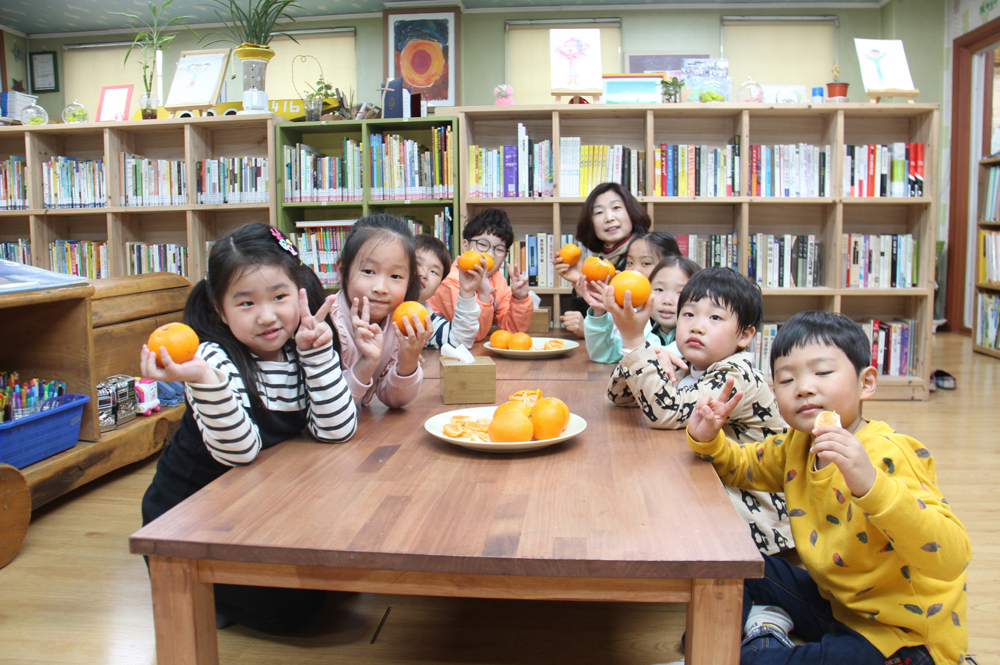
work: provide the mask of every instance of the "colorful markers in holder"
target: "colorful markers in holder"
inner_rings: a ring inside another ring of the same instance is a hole
[[[60,381],[33,379],[20,383],[18,372],[0,372],[0,422],[6,422],[37,413],[53,406],[47,404],[48,399],[66,394],[66,384]]]

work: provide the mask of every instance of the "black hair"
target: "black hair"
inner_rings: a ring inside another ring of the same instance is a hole
[[[431,252],[441,263],[444,273],[442,277],[446,276],[453,260],[451,254],[445,245],[440,239],[428,234],[418,234],[415,239],[415,250],[420,251],[422,250]]]
[[[603,251],[604,247],[603,242],[596,236],[593,223],[593,211],[596,199],[608,191],[613,191],[619,195],[632,223],[632,232],[638,236],[647,234],[652,223],[650,218],[645,210],[628,189],[617,183],[611,182],[606,182],[598,185],[591,191],[584,205],[578,222],[576,236],[577,241],[591,251],[597,253]]]
[[[686,284],[679,298],[678,305],[678,313],[689,302],[698,302],[704,298],[708,298],[733,312],[737,318],[739,333],[752,327],[759,328],[763,314],[763,301],[761,289],[755,282],[727,267],[710,267],[696,272]]]
[[[858,374],[871,365],[872,345],[867,335],[859,324],[843,314],[826,311],[805,311],[797,313],[780,326],[772,345],[770,360],[772,372],[776,360],[789,355],[793,350],[815,342],[835,347],[843,351],[855,368]]]
[[[501,239],[509,251],[514,239],[514,235],[511,223],[505,211],[500,209],[488,208],[475,215],[467,221],[463,230],[463,239],[469,241],[478,236],[485,234],[491,234]]]
[[[418,300],[420,288],[415,255],[416,241],[406,222],[399,218],[385,213],[377,213],[358,220],[352,227],[341,251],[338,262],[338,270],[341,276],[341,288],[347,293],[351,276],[352,265],[362,248],[371,240],[380,243],[395,239],[402,243],[409,262],[408,281],[404,301]]]
[[[259,369],[248,348],[238,341],[220,315],[224,298],[232,283],[251,270],[266,266],[284,269],[297,287],[293,298],[298,299],[298,288],[305,288],[310,309],[315,313],[323,303],[327,295],[315,272],[282,246],[274,233],[275,229],[264,223],[249,223],[238,228],[215,242],[210,253],[206,279],[198,280],[191,290],[186,302],[184,317],[186,324],[193,328],[202,342],[214,342],[222,349],[237,369],[245,387],[251,405],[266,416],[258,387],[260,379]],[[334,348],[340,348],[337,330],[330,316],[326,319],[332,331]],[[290,240],[283,240],[291,247]]]
[[[682,256],[681,252],[675,236],[671,234],[663,232],[651,232],[643,235],[636,235],[631,242],[633,243],[640,239],[645,241],[651,245],[654,250],[657,259],[660,260],[672,255]]]
[[[649,280],[652,281],[658,272],[668,267],[677,266],[683,270],[689,279],[702,269],[700,265],[679,253],[677,254],[667,254],[654,268],[650,274]]]

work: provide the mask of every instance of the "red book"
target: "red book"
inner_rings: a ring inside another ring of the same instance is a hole
[[[876,161],[875,156],[875,150],[876,146],[872,144],[867,145],[868,152],[866,186],[867,191],[866,196],[871,197],[875,195],[874,187],[875,183],[875,165]]]
[[[759,196],[760,194],[758,184],[758,164],[759,146],[751,146],[750,185],[750,194],[753,196]]]
[[[916,143],[907,143],[907,196],[915,196],[915,182],[916,176],[917,154]]]
[[[667,186],[668,178],[668,171],[669,161],[667,157],[668,151],[671,148],[665,143],[660,143],[661,157],[661,168],[658,176],[660,180],[660,186],[661,196],[670,196],[671,194]]]
[[[917,154],[916,165],[916,196],[924,196],[924,151],[925,145],[923,142],[915,144]]]
[[[878,367],[879,349],[880,321],[874,318],[871,323],[872,325],[872,347],[871,366],[876,368]]]
[[[684,256],[690,258],[689,245],[689,235],[685,234],[681,234],[676,236],[676,240],[681,253]]]
[[[687,158],[688,162],[686,166],[687,180],[687,196],[696,196],[696,192],[693,191],[696,182],[695,175],[695,146],[691,145],[687,145]]]

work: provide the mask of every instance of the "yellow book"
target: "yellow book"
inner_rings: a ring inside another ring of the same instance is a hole
[[[678,166],[677,170],[678,190],[678,196],[687,196],[687,170],[686,166],[687,162],[687,146],[682,144],[678,146]],[[681,165],[684,165],[682,169]]]
[[[599,173],[599,181],[597,184],[604,182],[612,180],[607,177],[609,158],[609,150],[610,146],[606,145],[601,145],[601,153],[602,157],[601,166]]]
[[[654,150],[654,196],[662,196],[661,184],[662,162],[662,155],[660,147]]]
[[[590,189],[590,182],[589,178],[590,172],[591,146],[587,145],[583,145],[581,148],[581,182],[583,186],[579,196],[585,196],[589,195]]]

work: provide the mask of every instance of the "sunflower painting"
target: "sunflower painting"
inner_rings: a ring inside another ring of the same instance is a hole
[[[386,15],[387,43],[389,47],[387,62],[391,71],[387,72],[387,78],[402,77],[404,86],[415,94],[419,94],[431,106],[456,105],[456,59],[457,47],[456,14],[449,12],[428,13]]]

